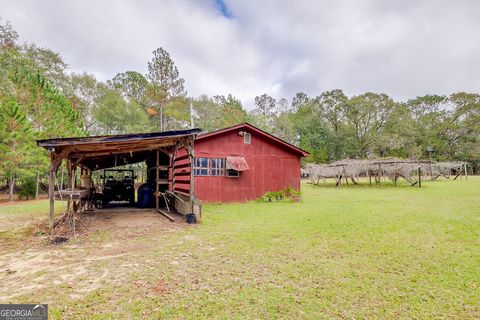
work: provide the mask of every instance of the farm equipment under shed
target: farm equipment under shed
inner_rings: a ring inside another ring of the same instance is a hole
[[[136,177],[133,170],[121,169],[106,169],[101,177],[103,180],[102,193],[94,193],[94,199],[95,207],[99,208],[103,208],[113,201],[126,201],[133,205],[135,204],[135,189],[134,182]]]

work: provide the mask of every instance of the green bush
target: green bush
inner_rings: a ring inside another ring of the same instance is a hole
[[[20,200],[25,200],[32,199],[35,197],[36,189],[36,185],[35,178],[29,178],[23,179],[21,185],[18,196]]]
[[[295,189],[291,187],[288,187],[280,191],[274,192],[268,192],[258,199],[256,200],[259,202],[294,202],[299,201],[301,193],[300,191]]]

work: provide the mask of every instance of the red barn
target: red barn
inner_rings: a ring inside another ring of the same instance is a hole
[[[281,190],[288,187],[300,190],[300,159],[309,155],[309,153],[290,144],[247,123],[244,123],[213,132],[197,136],[195,140],[194,186],[195,196],[205,202],[242,202],[252,200],[260,197],[267,192]]]
[[[173,219],[169,214],[171,208],[182,214],[194,214],[198,221],[201,217],[201,206],[197,199],[206,202],[242,202],[258,198],[270,191],[278,191],[288,187],[300,190],[300,159],[310,154],[247,123],[244,123],[199,136],[200,129],[89,137],[65,138],[38,140],[37,144],[50,152],[49,188],[50,212],[50,227],[53,228],[54,218],[54,200],[75,201],[77,208],[92,200],[92,192],[98,187],[93,183],[92,175],[94,171],[142,162],[146,164],[146,178],[137,194],[142,207],[154,207],[168,218]],[[79,187],[75,178],[69,178],[68,188],[55,191],[55,175],[63,160],[67,160],[68,177],[76,177],[77,166],[80,170],[81,183]],[[112,176],[107,180],[120,186],[129,185],[134,181],[134,176],[116,178]],[[98,198],[95,204],[102,206],[107,205],[105,193],[94,192]],[[127,190],[119,186],[117,190]],[[132,202],[133,196],[127,199]]]

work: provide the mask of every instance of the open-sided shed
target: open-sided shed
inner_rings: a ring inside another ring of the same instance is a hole
[[[193,171],[194,157],[194,144],[195,136],[202,130],[198,129],[185,130],[134,134],[52,139],[37,140],[38,145],[48,150],[50,157],[49,184],[49,195],[50,205],[49,212],[51,229],[54,222],[55,179],[59,166],[66,160],[70,200],[66,208],[70,208],[70,202],[80,201],[80,196],[75,187],[74,173],[79,168],[82,175],[86,174],[91,176],[92,171],[146,161],[150,161],[149,170],[155,169],[155,187],[156,209],[159,210],[159,204],[161,197],[171,196],[177,205],[177,211],[181,213],[193,213],[195,204]],[[182,149],[182,155],[179,155],[178,151]]]

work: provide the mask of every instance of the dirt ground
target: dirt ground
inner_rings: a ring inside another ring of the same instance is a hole
[[[33,236],[32,239],[11,245],[0,247],[0,303],[14,302],[19,296],[34,292],[45,290],[52,284],[70,289],[68,298],[78,298],[100,287],[103,282],[111,283],[120,282],[127,277],[132,270],[145,267],[149,262],[148,258],[137,259],[145,249],[149,248],[149,238],[161,236],[178,231],[188,226],[182,216],[175,216],[175,222],[171,222],[151,209],[116,208],[97,210],[92,213],[83,214],[82,219],[86,228],[83,233],[62,244],[48,244],[46,236]]]

